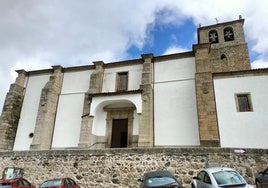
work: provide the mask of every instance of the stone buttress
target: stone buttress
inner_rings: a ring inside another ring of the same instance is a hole
[[[5,102],[3,108],[2,113],[0,117],[0,150],[12,150],[13,148],[14,143],[16,134],[22,106],[24,96],[24,92],[25,88],[24,86],[26,81],[26,71],[22,70],[17,70],[18,76],[15,82],[16,83],[11,84],[9,91],[6,96]]]
[[[84,99],[83,112],[82,118],[81,125],[80,137],[78,147],[91,147],[96,143],[96,139],[92,132],[93,121],[94,117],[90,115],[90,109],[92,98],[91,94],[97,93],[101,93],[103,78],[104,70],[103,68],[104,62],[100,61],[97,61],[92,63],[96,66],[94,71],[90,76],[90,82],[89,89],[85,95]]]
[[[61,89],[63,76],[62,70],[62,66],[52,66],[54,70],[53,74],[50,76],[49,80],[46,84],[42,90],[39,105],[35,128],[34,133],[34,135],[32,143],[30,147],[31,150],[47,150],[51,149],[51,146],[53,138],[53,134],[56,116],[57,106]]]

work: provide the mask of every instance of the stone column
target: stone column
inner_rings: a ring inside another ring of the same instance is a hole
[[[143,90],[142,93],[142,112],[140,116],[139,128],[139,132],[138,147],[151,147],[154,145],[153,116],[153,54],[143,54],[142,57],[144,61],[143,65],[141,90]]]
[[[90,76],[90,80],[89,89],[84,98],[83,115],[80,117],[82,118],[81,122],[81,126],[80,137],[78,147],[82,148],[85,147],[89,147],[93,145],[95,141],[94,140],[92,133],[92,129],[94,117],[90,115],[90,108],[92,99],[93,98],[89,95],[95,93],[100,93],[102,90],[102,86],[104,70],[103,67],[104,63],[101,61],[97,61],[92,63],[95,65],[95,70]]]
[[[54,71],[52,75],[50,76],[49,80],[45,86],[42,90],[41,95],[38,112],[36,122],[33,140],[30,149],[35,150],[46,150],[51,149],[51,147],[53,136],[54,127],[56,116],[57,106],[61,89],[63,75],[61,66],[53,66]]]
[[[24,88],[26,77],[26,71],[22,70],[18,70],[17,73],[18,73],[18,77],[16,79],[15,83],[11,84],[9,91],[6,96],[5,102],[3,108],[2,113],[0,117],[0,150],[12,150],[13,148],[14,143],[17,129],[19,121],[21,110],[22,105],[24,96],[24,92],[25,88]]]

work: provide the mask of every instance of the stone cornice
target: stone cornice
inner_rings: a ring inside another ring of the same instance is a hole
[[[268,68],[263,68],[265,69],[254,69],[246,70],[236,71],[220,72],[216,72],[212,73],[213,77],[215,78],[232,77],[240,77],[255,76],[268,75]]]
[[[184,153],[187,154],[201,155],[216,154],[239,155],[248,156],[252,155],[253,156],[258,156],[256,155],[263,156],[268,155],[268,149],[245,149],[246,152],[243,154],[235,153],[236,148],[231,148],[209,147],[148,147],[144,148],[117,148],[95,149],[90,149],[70,148],[66,148],[51,150],[43,150],[21,151],[0,151],[0,158],[5,156],[10,157],[16,157],[23,156],[21,157],[34,156],[86,156],[84,155],[91,156],[98,156],[114,154],[120,155],[121,154],[132,154],[130,153],[137,154],[160,154],[158,153],[167,154],[173,154],[175,155]]]
[[[194,52],[192,51],[187,51],[189,52],[178,53],[166,55],[154,57],[154,62],[167,61],[167,60],[180,59],[184,58],[195,57]]]
[[[110,92],[94,93],[89,93],[88,95],[93,97],[104,96],[111,96],[120,95],[133,94],[137,94],[142,93],[142,90],[138,89],[140,90],[134,90],[124,91]]]
[[[101,61],[94,61],[92,65],[88,65],[69,67],[62,67],[60,65],[52,66],[52,68],[50,69],[44,69],[28,71],[22,70],[16,70],[17,73],[24,71],[27,76],[33,75],[44,74],[52,74],[54,70],[53,68],[57,67],[61,67],[62,71],[63,72],[83,71],[86,70],[94,70],[97,63],[98,65],[101,64],[103,65],[103,68],[110,68],[126,66],[137,65],[142,64],[143,62],[142,58],[138,58],[140,59],[136,59],[121,61],[115,62],[105,63]],[[176,59],[181,58],[195,57],[193,51],[187,51],[189,52],[178,53],[166,55],[158,56],[155,57],[151,54],[146,54],[142,56],[146,57],[149,55],[153,56],[154,62],[158,62],[163,61]]]
[[[232,24],[241,22],[243,25],[245,20],[243,19],[239,19],[237,20],[227,22],[219,23],[212,25],[199,27],[198,30],[198,31],[204,29],[214,28],[219,26],[234,25]]]

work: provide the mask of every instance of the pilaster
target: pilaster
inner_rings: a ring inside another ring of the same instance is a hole
[[[153,118],[153,54],[144,54],[142,56],[144,63],[143,61],[142,81],[141,85],[142,93],[142,112],[140,116],[139,128],[139,132],[138,147],[151,147],[154,145]]]
[[[213,69],[211,61],[210,56],[211,51],[209,43],[205,44],[194,45],[194,49],[196,60],[196,72],[195,76],[196,88],[196,97],[198,116],[199,133],[200,141],[200,146],[219,146],[220,142],[218,126],[216,110],[216,105],[215,100],[213,83],[212,74],[212,69]]]
[[[220,145],[220,142],[218,126],[216,110],[216,106],[214,92],[212,73],[208,72],[204,72],[200,73],[196,73],[196,96],[198,115],[199,132],[200,136],[200,142],[201,146],[215,146],[215,147]]]
[[[103,67],[104,63],[103,61],[97,61],[92,63],[95,65],[95,70],[90,76],[90,84],[89,88],[88,93],[97,93],[101,92],[102,88],[103,76],[104,71]]]

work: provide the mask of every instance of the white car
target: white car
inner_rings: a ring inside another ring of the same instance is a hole
[[[193,177],[192,183],[191,184],[192,188],[211,188],[226,187],[245,188],[251,188],[254,186],[249,185],[240,174],[233,169],[232,168],[222,167],[211,167],[213,168],[208,168],[203,170],[198,173],[196,177]]]

